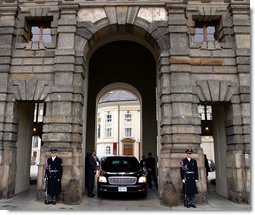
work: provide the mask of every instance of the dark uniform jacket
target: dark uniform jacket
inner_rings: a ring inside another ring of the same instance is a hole
[[[186,158],[181,161],[181,163],[180,172],[182,181],[184,179],[185,179],[185,183],[183,185],[183,192],[187,194],[188,195],[193,195],[198,193],[198,192],[195,179],[196,180],[198,180],[198,169],[196,160],[191,158],[190,162],[187,158]]]
[[[89,195],[93,193],[94,184],[96,171],[97,169],[96,157],[95,157],[91,155],[88,157],[87,174],[87,181],[88,179],[87,185],[88,193]]]
[[[148,157],[145,159],[145,163],[146,169],[150,172],[156,172],[155,169],[155,167],[156,163],[155,158],[148,156],[150,157]]]
[[[53,160],[51,156],[50,158],[47,159],[46,168],[46,176],[48,180],[48,186],[47,190],[48,194],[53,195],[58,195],[61,191],[61,182],[63,169],[62,164],[62,159],[58,157],[55,158],[53,162]]]

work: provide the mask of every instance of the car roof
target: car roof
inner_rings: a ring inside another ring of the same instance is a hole
[[[137,160],[139,162],[137,158],[134,156],[129,156],[123,155],[125,156],[122,155],[118,156],[114,155],[112,156],[108,156],[104,158],[105,162],[107,160],[119,159],[122,160],[124,159],[131,160],[129,159],[133,160]]]
[[[135,158],[138,159],[134,156],[124,155],[112,155],[110,156],[105,157],[108,158]]]

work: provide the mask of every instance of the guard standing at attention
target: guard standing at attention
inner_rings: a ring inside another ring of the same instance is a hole
[[[62,165],[62,160],[61,158],[57,156],[57,149],[51,149],[51,157],[47,159],[46,166],[45,177],[46,177],[48,182],[47,185],[47,191],[48,199],[47,203],[55,205],[59,194],[61,193],[61,182],[63,169]]]
[[[180,169],[181,179],[183,183],[183,193],[184,193],[186,198],[183,202],[187,201],[185,205],[187,208],[192,207],[196,208],[195,201],[195,194],[199,193],[198,192],[197,188],[196,183],[198,180],[198,171],[197,162],[196,160],[191,158],[193,152],[192,149],[188,149],[184,152],[186,152],[186,158],[182,160],[181,161],[181,165]]]

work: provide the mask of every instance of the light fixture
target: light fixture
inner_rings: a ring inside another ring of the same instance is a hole
[[[34,132],[36,132],[36,128],[34,126],[33,131]]]

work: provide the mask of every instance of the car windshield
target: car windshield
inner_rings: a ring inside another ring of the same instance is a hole
[[[136,172],[140,170],[140,166],[138,160],[134,157],[107,157],[103,163],[102,164],[102,169],[107,172]]]

